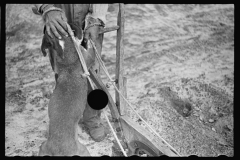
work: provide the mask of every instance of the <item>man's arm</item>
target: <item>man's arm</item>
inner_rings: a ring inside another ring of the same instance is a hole
[[[61,9],[59,8],[54,7],[54,5],[52,4],[35,4],[33,8],[32,9],[33,12],[38,15],[42,15],[46,28],[46,30],[48,34],[52,39],[53,37],[53,36],[51,32],[53,32],[54,35],[60,39],[61,39],[61,35],[57,32],[59,32],[63,35],[68,36],[66,23],[67,21],[67,19],[65,15]]]
[[[108,9],[108,4],[92,4],[92,11],[91,15],[92,17],[97,19],[97,18],[103,21],[105,25],[106,23],[106,16]]]
[[[105,26],[106,20],[106,15],[108,11],[108,4],[90,4],[89,13],[86,17],[85,22],[85,31],[84,38],[88,40],[91,37],[94,42],[98,40],[96,39],[99,39],[99,33],[102,27],[103,28]]]

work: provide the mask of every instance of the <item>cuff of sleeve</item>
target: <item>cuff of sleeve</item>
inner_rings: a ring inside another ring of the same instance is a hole
[[[41,15],[40,11],[40,7],[44,4],[36,4],[32,7],[32,12],[33,10],[34,14],[39,15]]]

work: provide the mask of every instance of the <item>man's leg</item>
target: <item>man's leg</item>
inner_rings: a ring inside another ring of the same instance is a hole
[[[101,112],[102,111],[92,109],[88,104],[87,105],[83,114],[83,120],[86,127],[88,128],[90,136],[94,139],[92,140],[98,141],[98,142],[103,140],[105,138],[106,134],[104,130],[104,126],[103,126],[101,118],[100,120]],[[100,35],[97,39],[93,40],[99,53],[101,54],[102,43],[103,39],[103,35]],[[100,67],[96,59],[95,58],[95,63],[93,67],[94,72],[95,70],[98,75],[100,71]],[[88,86],[89,90],[91,87],[89,81],[88,84]],[[98,30],[97,28],[94,30]],[[96,27],[100,28],[97,26],[96,26]]]
[[[100,141],[104,139],[106,136],[106,135],[102,121],[100,118],[101,114],[101,111],[92,109],[88,104],[87,105],[83,114],[83,120],[86,127],[88,128],[90,136],[96,141]],[[99,23],[101,22],[96,15],[100,16],[98,17],[102,19],[103,19],[107,12],[107,9],[106,4],[102,5],[103,4],[99,4],[95,5],[95,3],[92,8],[92,13],[90,19],[88,16],[86,20],[87,26],[85,27],[94,23]],[[102,30],[103,26],[99,26],[97,25],[92,27],[91,27],[85,32],[91,32],[90,37],[93,41],[96,47],[99,54],[101,55],[103,39],[103,34],[100,35],[98,34],[101,28]],[[97,59],[95,59],[95,63],[93,67],[93,69],[98,75],[100,72],[100,67],[98,61],[97,63]],[[89,88],[91,88],[89,82],[88,84]],[[105,22],[105,18],[103,21]],[[101,14],[100,12],[101,10]]]
[[[87,129],[89,134],[94,141],[99,142],[103,140],[106,136],[105,130],[101,119],[100,117],[101,115],[101,111],[92,109],[87,103],[86,107],[83,113],[83,123],[84,125]],[[91,87],[88,81],[88,85],[89,89]],[[89,91],[90,93],[90,90]]]

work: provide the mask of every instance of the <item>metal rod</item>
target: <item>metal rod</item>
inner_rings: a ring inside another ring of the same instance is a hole
[[[124,35],[124,4],[120,3],[119,4],[119,11],[118,15],[117,24],[119,27],[118,31],[117,32],[117,36],[116,53],[116,61],[115,78],[118,82],[116,84],[121,93],[124,93],[123,79],[124,71],[123,63],[124,53],[124,47],[123,43]],[[115,96],[116,102],[120,115],[124,115],[124,111],[125,107],[124,105],[125,103],[124,101],[117,91],[115,91]]]
[[[119,146],[125,157],[127,157],[127,155],[122,146],[113,128],[111,125],[109,120],[105,112],[106,111],[103,111],[104,115],[111,130],[114,136],[114,137],[116,140]]]

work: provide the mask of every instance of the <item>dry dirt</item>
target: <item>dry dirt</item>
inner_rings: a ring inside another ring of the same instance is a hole
[[[233,129],[233,100],[234,78],[234,5],[195,5],[127,4],[125,8],[125,37],[124,42],[125,48],[125,74],[128,78],[127,89],[128,99],[142,117],[169,143],[182,155],[215,156],[221,155],[234,156]],[[43,57],[40,49],[42,34],[42,20],[31,12],[31,5],[13,5],[7,5],[6,26],[6,78],[5,113],[5,156],[28,156],[37,155],[39,145],[46,139],[48,122],[48,102],[55,84],[53,74],[48,57]],[[110,131],[106,139],[98,143],[94,142],[80,126],[79,131],[79,140],[86,145],[92,156],[111,155],[111,150],[113,137]],[[116,44],[116,32],[105,33],[102,55],[110,74],[114,77]],[[115,26],[118,11],[117,4],[109,8],[110,12],[107,16],[107,26]],[[130,117],[141,124],[134,113],[130,113]],[[103,73],[102,77],[105,83],[107,78]],[[109,91],[114,95],[113,87]],[[109,130],[105,119],[105,127]]]

